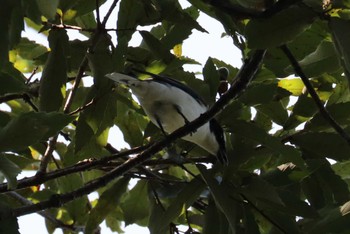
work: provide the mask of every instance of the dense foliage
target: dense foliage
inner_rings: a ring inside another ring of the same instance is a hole
[[[189,233],[349,233],[350,113],[350,3],[345,0],[248,0],[188,0],[191,6],[185,9],[175,0],[111,0],[110,11],[102,15],[98,9],[105,0],[2,0],[0,10],[0,178],[4,183],[0,185],[0,233],[18,233],[17,216],[38,212],[45,217],[48,233],[60,227],[67,233],[97,233],[99,225],[103,220],[112,231],[121,232],[124,225],[135,224],[148,227],[151,233],[179,233],[179,228]],[[176,138],[192,131],[190,123],[174,135],[165,136],[153,125],[125,87],[117,87],[104,76],[114,71],[129,72],[135,69],[171,76],[193,88],[211,105],[216,107],[207,119],[215,115],[226,132],[229,166],[217,164],[214,157],[198,147]],[[242,68],[233,67],[217,58],[209,58],[197,74],[183,70],[183,65],[198,62],[181,54],[181,45],[195,29],[206,33],[206,25],[201,25],[196,21],[200,13],[206,14],[220,22],[225,29],[224,36],[229,37],[241,52],[243,64]],[[118,126],[131,149],[116,150],[117,142],[107,142],[111,126]],[[25,24],[47,37],[49,48],[21,36]],[[227,91],[218,71],[220,67],[228,67],[230,88],[218,101],[217,90]],[[78,29],[88,39],[84,40],[70,40],[67,33]],[[119,15],[115,29],[105,29],[111,13]],[[17,180],[17,176],[23,170],[37,171],[34,177]],[[143,39],[138,47],[128,45],[133,34],[140,34]],[[99,194],[97,200],[89,200],[87,195],[95,191]],[[117,42],[112,42],[110,35],[117,33]],[[141,26],[151,26],[149,30],[139,30]],[[88,85],[88,79],[93,79],[93,85]]]

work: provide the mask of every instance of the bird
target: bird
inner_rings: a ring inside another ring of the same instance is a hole
[[[155,124],[164,134],[169,134],[192,121],[208,110],[208,107],[200,96],[192,89],[179,81],[172,78],[147,72],[143,72],[151,77],[145,79],[141,79],[121,73],[113,72],[105,76],[119,84],[125,85],[135,95],[144,111],[149,118],[151,122]],[[199,146],[211,154],[217,157],[219,162],[224,165],[228,165],[228,160],[226,152],[225,139],[224,131],[216,119],[212,118],[211,120],[203,125],[193,132],[181,138]]]

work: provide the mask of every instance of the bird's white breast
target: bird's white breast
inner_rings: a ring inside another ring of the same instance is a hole
[[[189,122],[192,121],[198,117],[203,113],[207,111],[207,107],[198,101],[190,95],[182,90],[176,87],[157,82],[140,81],[136,86],[129,86],[133,93],[138,99],[145,112],[153,123],[159,127],[156,118],[158,117],[164,129],[167,133],[170,133],[185,125],[185,120],[177,111],[174,105],[178,106],[181,112]],[[199,145],[211,153],[215,155],[218,149],[215,137],[211,133],[210,135],[209,122],[202,126],[193,133],[182,138]]]

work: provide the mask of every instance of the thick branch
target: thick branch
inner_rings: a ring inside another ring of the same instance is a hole
[[[129,155],[138,153],[148,147],[143,145],[142,147],[138,147],[107,157],[105,157],[99,160],[87,161],[80,162],[72,166],[57,170],[36,176],[28,178],[24,178],[18,181],[16,189],[20,189],[28,187],[33,186],[39,185],[48,181],[54,179],[74,173],[85,171],[91,169],[97,168],[99,166],[108,166],[109,162],[120,158]],[[2,183],[0,186],[0,193],[12,191],[8,189],[8,183]]]
[[[318,108],[321,115],[340,136],[346,140],[349,145],[350,145],[350,137],[344,130],[336,121],[330,114],[325,107],[319,97],[309,80],[307,76],[306,76],[298,62],[293,55],[289,49],[286,45],[284,45],[280,47],[289,60],[294,69],[296,74],[301,78],[310,95]]]
[[[266,50],[258,50],[253,55],[251,59],[247,60],[236,77],[236,79],[229,90],[205,113],[187,125],[180,128],[169,135],[163,140],[153,144],[137,156],[128,160],[105,175],[95,180],[90,182],[83,187],[69,193],[59,195],[59,194],[52,196],[51,199],[32,205],[21,207],[13,210],[13,216],[19,216],[39,211],[53,207],[58,207],[77,198],[88,194],[105,185],[115,179],[123,175],[133,168],[143,163],[153,155],[177,139],[186,135],[195,130],[207,122],[222,110],[225,106],[229,104],[233,98],[237,97],[241,91],[243,91],[254,77],[259,68],[265,54]]]

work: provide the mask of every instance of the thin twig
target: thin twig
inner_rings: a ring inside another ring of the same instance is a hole
[[[22,99],[31,106],[33,110],[38,111],[38,109],[35,105],[31,100],[29,95],[26,93],[9,93],[11,94],[6,94],[2,96],[0,96],[0,103],[2,103],[18,99]]]
[[[92,105],[96,103],[96,99],[94,97],[92,100],[83,106],[80,107],[75,110],[70,112],[68,115],[73,115],[78,113],[86,109]]]
[[[64,194],[55,194],[48,200],[37,203],[37,204],[25,206],[13,209],[13,216],[20,216],[31,213],[54,207],[59,207],[79,197],[87,195],[117,178],[124,175],[126,173],[144,162],[157,152],[161,150],[173,142],[177,139],[189,134],[207,122],[222,110],[227,105],[243,91],[254,77],[257,72],[264,57],[266,50],[258,50],[253,53],[251,58],[245,62],[241,69],[236,76],[235,82],[225,94],[206,112],[193,121],[189,123],[170,134],[163,140],[150,145],[149,147],[137,156],[129,159],[124,163],[99,178],[88,183],[84,186],[71,192]]]
[[[81,227],[74,226],[72,225],[68,225],[57,219],[48,211],[46,209],[45,211],[41,211],[37,213],[48,220],[56,226],[62,228],[62,229],[66,229],[71,231],[80,232],[84,232],[85,228],[83,226]],[[18,193],[16,192],[10,192],[6,194],[13,198],[17,201],[23,205],[32,205],[33,203]]]
[[[34,76],[39,68],[37,65],[33,70],[30,76],[26,79],[25,84],[29,84],[31,80]]]
[[[95,0],[96,15],[96,19],[98,27],[99,27],[103,26],[101,24],[100,15],[99,4],[99,0]]]
[[[8,102],[9,101],[19,99],[23,99],[24,97],[24,93],[8,93],[10,94],[6,94],[2,96],[0,96],[0,103]]]
[[[47,167],[50,161],[53,156],[54,155],[52,155],[55,149],[58,137],[58,135],[55,136],[50,138],[49,141],[48,145],[44,154],[41,160],[40,167],[39,165],[39,170],[37,171],[36,176],[41,176],[41,175],[46,173]]]
[[[300,65],[292,53],[286,45],[284,45],[280,47],[281,49],[289,60],[296,73],[302,80],[308,92],[314,101],[319,110],[320,114],[341,137],[346,140],[349,145],[350,145],[350,137],[344,130],[329,113],[320,99],[318,95],[310,82],[308,78],[303,71]]]
[[[104,18],[101,24],[104,28],[105,27],[107,22],[109,18],[116,6],[119,0],[114,0],[112,4]]]

